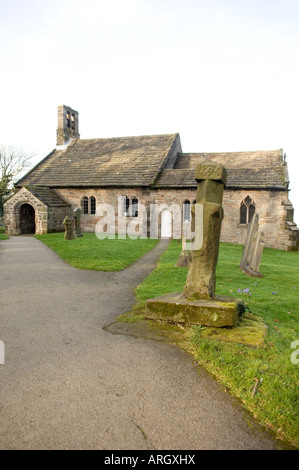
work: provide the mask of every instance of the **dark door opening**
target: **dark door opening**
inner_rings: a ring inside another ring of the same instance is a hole
[[[23,204],[20,209],[20,223],[21,233],[24,234],[35,234],[35,211],[33,207],[29,204]]]

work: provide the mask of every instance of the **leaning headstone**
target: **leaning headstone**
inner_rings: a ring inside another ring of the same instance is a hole
[[[221,226],[223,217],[222,198],[227,175],[225,168],[219,164],[208,163],[210,164],[201,164],[196,167],[195,178],[198,184],[196,202],[192,208],[192,230],[195,235],[195,240],[192,246],[191,259],[185,287],[183,293],[174,293],[147,300],[146,305],[146,315],[147,319],[171,321],[182,323],[219,327],[230,327],[235,326],[243,307],[242,302],[226,297],[215,296],[216,269],[218,257]],[[202,210],[202,223],[194,216]],[[202,240],[198,244],[198,239]]]
[[[264,233],[259,230],[259,221],[258,214],[255,212],[249,225],[246,239],[241,260],[240,265],[241,270],[247,275],[251,277],[262,277],[262,275],[259,271],[260,264],[263,251],[264,247]]]
[[[76,207],[73,211],[73,226],[74,236],[77,237],[82,237],[83,235],[81,231],[81,211],[80,209]]]
[[[64,240],[73,240],[74,238],[73,223],[72,219],[70,217],[66,216],[63,222],[63,224],[65,227]]]

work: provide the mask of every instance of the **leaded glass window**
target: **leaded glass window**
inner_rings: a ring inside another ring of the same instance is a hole
[[[83,214],[88,214],[88,197],[84,196],[86,197],[83,197],[81,203]]]
[[[255,204],[253,200],[250,196],[248,196],[242,200],[240,207],[240,224],[248,224],[250,223],[255,212]]]
[[[90,212],[91,214],[95,214],[96,212],[96,201],[95,197],[90,197]]]

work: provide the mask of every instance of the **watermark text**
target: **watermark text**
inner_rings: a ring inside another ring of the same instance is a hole
[[[139,202],[132,213],[128,214],[125,197],[119,195],[118,202],[117,213],[113,204],[103,203],[98,205],[96,215],[101,219],[96,223],[95,232],[98,239],[102,240],[106,238],[111,239],[124,239],[128,237],[132,239],[141,238],[149,238],[153,239],[162,238],[184,239],[187,240],[186,250],[197,250],[201,249],[203,242],[203,204],[195,204],[190,212],[190,216],[189,220],[182,221],[182,210],[180,204],[171,203],[151,204],[147,207]],[[192,211],[192,225],[191,222],[191,213]]]
[[[291,348],[293,349],[297,348],[291,355],[291,360],[292,364],[298,364],[299,362],[299,340],[294,340],[291,344]]]

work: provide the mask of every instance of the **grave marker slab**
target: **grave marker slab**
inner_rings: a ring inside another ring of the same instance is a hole
[[[240,265],[241,270],[247,275],[251,277],[262,277],[262,275],[259,271],[259,268],[264,247],[264,234],[259,229],[259,218],[257,213],[255,213],[249,225],[246,239],[241,260]]]
[[[190,254],[188,250],[187,249],[187,245],[186,238],[183,234],[182,239],[182,251],[179,257],[175,266],[178,267],[188,267],[189,265]]]
[[[74,220],[73,227],[75,237],[82,237],[83,235],[81,231],[81,211],[77,206],[73,211],[73,216]]]

